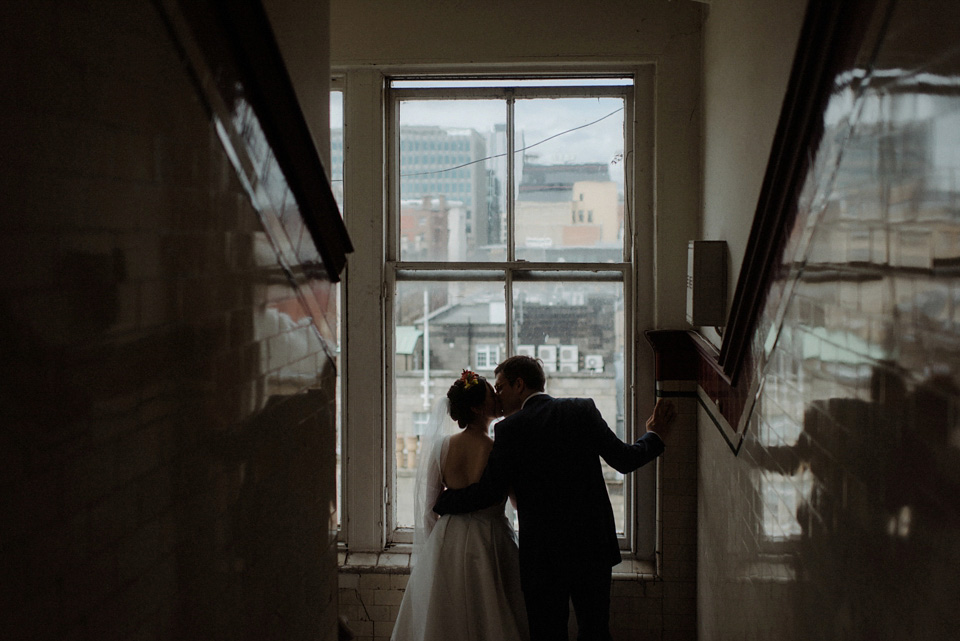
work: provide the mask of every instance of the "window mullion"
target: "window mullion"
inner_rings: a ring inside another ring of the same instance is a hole
[[[383,210],[383,151],[382,136],[384,117],[382,106],[383,76],[374,69],[351,72],[348,81],[349,89],[344,96],[344,198],[354,213],[346,217],[345,222],[355,246],[363,249],[366,260],[350,260],[347,270],[344,303],[343,351],[344,401],[343,428],[347,433],[344,469],[348,477],[344,485],[344,513],[346,517],[342,523],[342,534],[352,551],[374,551],[382,549],[384,541],[380,525],[383,520],[383,444],[381,431],[368,428],[384,424],[384,405],[369,399],[383,399],[385,379],[369,372],[381,372],[384,355],[382,298],[378,295],[383,282],[383,241],[382,226],[368,224],[358,212],[377,212],[377,223]]]
[[[634,150],[625,142],[634,140],[634,123],[635,119],[634,100],[634,94],[625,95],[624,137],[625,143],[623,158],[624,172],[624,209],[623,262],[633,262],[634,240],[634,191],[633,187],[634,183],[633,177],[634,165],[636,160]]]
[[[507,119],[506,136],[507,160],[506,193],[505,201],[506,205],[506,248],[507,262],[511,263],[515,260],[514,207],[515,191],[514,187],[515,165],[515,135],[514,112],[515,101],[511,92],[506,101]],[[507,353],[512,353],[509,348]]]
[[[505,302],[505,346],[507,355],[514,355],[513,316],[513,270],[509,268],[505,270],[505,284],[504,288]]]

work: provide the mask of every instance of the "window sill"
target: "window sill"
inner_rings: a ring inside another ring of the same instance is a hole
[[[409,545],[395,547],[383,552],[348,552],[342,550],[338,552],[338,564],[340,573],[387,574],[408,574],[410,570],[410,559],[411,551]]]
[[[403,545],[381,552],[353,552],[339,551],[338,556],[339,573],[351,574],[410,574],[410,546]],[[612,577],[614,581],[652,581],[656,579],[654,565],[650,561],[635,559],[625,554],[624,560],[613,568],[613,573]]]
[[[637,559],[627,554],[623,554],[623,559],[620,563],[613,567],[613,580],[652,581],[657,578],[654,563],[647,560]]]

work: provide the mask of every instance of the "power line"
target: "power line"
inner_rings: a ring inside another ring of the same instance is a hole
[[[558,133],[517,150],[514,153],[522,152],[542,144],[560,136],[594,125],[622,111],[624,107],[621,107],[596,120]],[[428,175],[443,173],[465,167],[492,159],[507,156],[506,152],[489,156],[458,165],[442,169],[430,171],[401,174],[401,177]]]

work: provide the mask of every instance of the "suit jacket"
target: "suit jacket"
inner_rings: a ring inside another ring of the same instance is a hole
[[[557,564],[571,568],[589,565],[613,566],[621,560],[613,512],[602,473],[600,458],[622,473],[628,473],[653,460],[663,452],[664,446],[658,435],[649,432],[632,444],[625,444],[610,430],[591,399],[561,398],[540,395],[529,398],[522,409],[496,425],[494,445],[481,480],[467,488],[444,491],[433,509],[439,514],[471,512],[502,501],[510,488],[516,497],[520,528],[519,537],[521,577],[525,590],[546,579]]]

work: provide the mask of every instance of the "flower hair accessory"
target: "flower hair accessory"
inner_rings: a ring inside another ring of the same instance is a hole
[[[466,390],[479,383],[479,375],[471,370],[464,369],[459,380],[463,383],[463,388]]]

